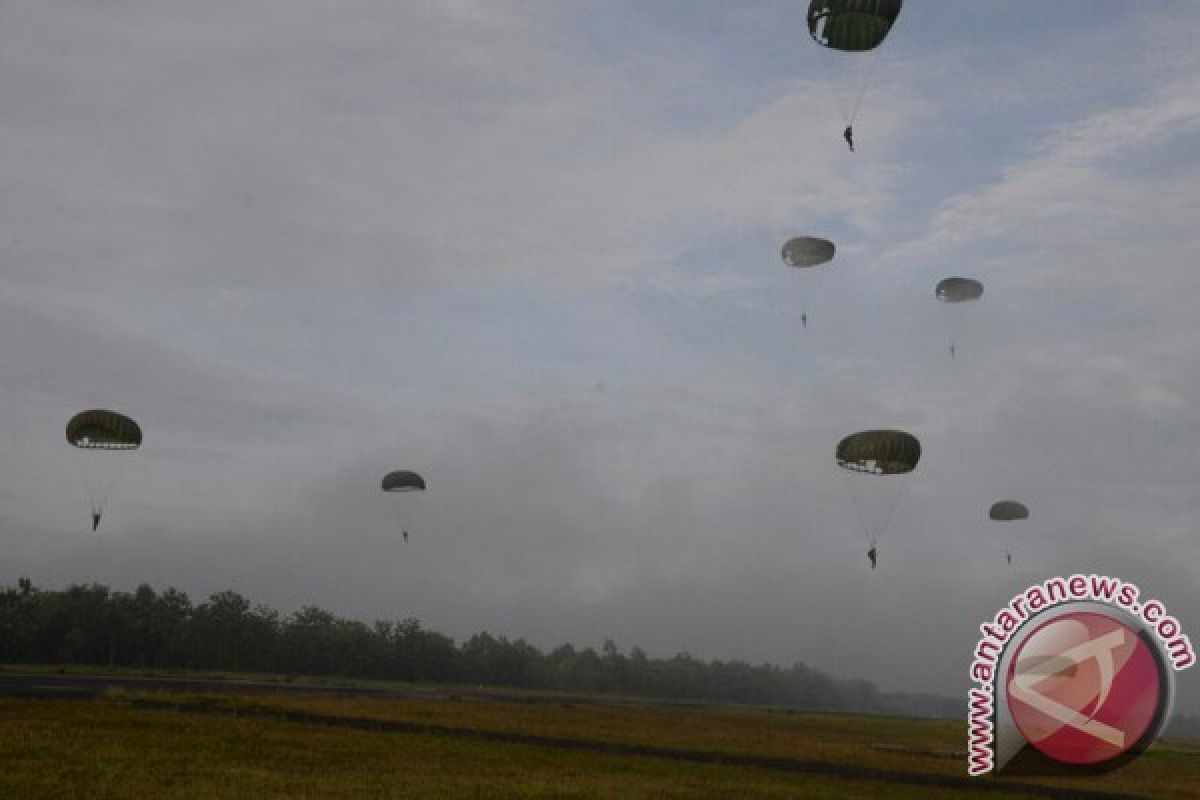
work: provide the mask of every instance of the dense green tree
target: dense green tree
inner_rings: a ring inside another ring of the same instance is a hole
[[[447,636],[423,629],[415,618],[367,623],[343,618],[315,606],[306,606],[282,619],[275,610],[251,602],[234,591],[218,592],[195,607],[185,593],[169,588],[160,592],[145,584],[128,594],[97,585],[76,585],[60,591],[40,590],[23,578],[16,586],[0,590],[0,663],[69,663],[142,667],[195,668],[475,684],[585,692],[602,692],[805,708],[941,715],[957,715],[959,704],[936,697],[882,694],[867,681],[838,681],[799,662],[786,669],[737,661],[702,661],[685,652],[666,659],[651,658],[637,646],[624,655],[614,640],[606,639],[599,650],[566,644],[544,653],[526,641],[480,632],[459,645]]]

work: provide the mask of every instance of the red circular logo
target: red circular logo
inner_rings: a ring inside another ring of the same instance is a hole
[[[1080,611],[1063,614],[1037,627],[1020,645],[1007,672],[1006,691],[1013,720],[1025,739],[1045,755],[1060,762],[1077,765],[1097,765],[1123,755],[1139,745],[1158,716],[1165,689],[1158,657],[1150,645],[1126,624],[1106,614]]]

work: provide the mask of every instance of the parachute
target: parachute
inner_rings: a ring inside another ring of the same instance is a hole
[[[949,348],[951,359],[955,356],[959,336],[964,322],[961,318],[961,310],[957,306],[978,301],[982,296],[984,289],[983,284],[975,279],[960,277],[947,277],[938,282],[935,288],[934,295],[937,300],[948,305],[954,309],[952,315]]]
[[[879,480],[883,477],[907,475],[915,469],[921,456],[921,445],[915,437],[908,433],[896,430],[868,430],[846,436],[838,443],[835,453],[836,462],[847,477],[848,489],[863,533],[873,552],[877,546],[879,537],[887,528],[907,481],[893,477],[888,480]]]
[[[992,505],[989,511],[989,518],[994,521],[1007,522],[1025,520],[1029,518],[1029,510],[1024,504],[1017,501],[998,501]],[[1008,564],[1012,564],[1012,549],[1006,549],[1006,559]]]
[[[903,0],[811,0],[807,17],[810,33],[813,39],[822,46],[842,51],[859,52],[873,50],[882,43],[891,29],[902,8]]]
[[[849,471],[877,475],[895,475],[908,473],[915,469],[921,455],[921,445],[915,437],[905,432],[896,430],[868,430],[846,436],[838,443],[835,455],[839,466]]]
[[[807,274],[805,299],[810,301],[817,289],[817,275],[810,272],[810,268],[829,262],[835,255],[835,245],[826,239],[811,237],[797,237],[789,240],[783,245],[782,258],[786,266],[803,270]],[[802,326],[806,328],[808,319],[808,309],[802,307],[801,318]]]
[[[121,457],[113,458],[113,454],[138,449],[142,442],[142,431],[136,422],[128,416],[109,410],[94,409],[78,413],[69,420],[66,427],[66,440],[72,446],[80,450],[90,502],[93,532],[97,529],[107,505],[108,497],[125,459]]]
[[[867,88],[880,46],[892,28],[902,8],[902,0],[811,0],[807,15],[807,23],[812,39],[833,56],[828,64],[846,130],[843,135],[853,151],[853,126]]]
[[[1016,501],[1000,501],[993,504],[989,511],[989,519],[997,521],[1014,521],[1029,519],[1029,509],[1023,504]]]
[[[426,483],[423,477],[417,473],[412,471],[403,470],[389,473],[382,479],[381,486],[384,492],[413,493],[419,494],[405,501],[401,519],[403,541],[408,542],[410,530],[416,519],[419,504],[416,499],[427,490]]]
[[[423,478],[415,472],[409,471],[394,471],[384,477],[381,485],[384,492],[403,492],[426,491],[426,484]]]
[[[983,296],[983,283],[973,279],[960,277],[949,277],[939,281],[935,288],[935,297],[940,301],[948,303],[960,303],[977,301]]]
[[[782,257],[786,266],[800,268],[808,268],[828,262],[835,256],[835,245],[828,240],[812,237],[796,237],[787,241],[783,247]]]

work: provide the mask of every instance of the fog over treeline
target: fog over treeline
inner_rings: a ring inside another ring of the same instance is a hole
[[[422,627],[418,619],[378,620],[369,625],[310,605],[286,615],[232,591],[218,592],[198,604],[176,588],[158,591],[144,583],[130,594],[97,584],[74,585],[62,590],[39,589],[25,578],[0,593],[0,664],[73,664],[151,668],[197,669],[467,684],[783,706],[795,708],[929,716],[962,716],[959,701],[927,695],[883,693],[868,681],[836,678],[798,662],[788,667],[739,661],[705,661],[683,652],[668,658],[652,658],[636,645],[624,654],[611,639],[597,649],[564,644],[547,653],[523,640],[480,632],[461,642]]]

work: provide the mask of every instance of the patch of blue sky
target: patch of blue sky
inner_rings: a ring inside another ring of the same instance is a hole
[[[1151,182],[1157,180],[1175,183],[1188,173],[1195,175],[1197,168],[1192,160],[1195,153],[1200,152],[1200,115],[1196,115],[1186,126],[1155,142],[1136,148],[1127,148],[1114,153],[1103,161],[1106,171],[1115,178]]]

